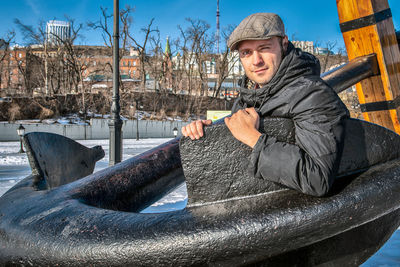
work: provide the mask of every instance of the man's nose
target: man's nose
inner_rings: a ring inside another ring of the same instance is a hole
[[[261,55],[258,51],[254,51],[252,55],[252,61],[253,65],[257,65],[256,66],[261,64],[263,63],[263,59]]]

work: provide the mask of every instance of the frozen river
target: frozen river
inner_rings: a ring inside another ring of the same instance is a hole
[[[30,174],[31,170],[29,164],[26,154],[22,154],[18,153],[19,149],[19,142],[0,142],[0,196],[22,179]],[[363,267],[382,266],[400,266],[400,230],[397,230],[389,240],[378,252],[362,265]],[[181,209],[185,207],[187,202],[187,197],[186,186],[182,185],[165,197],[142,212],[159,212],[171,210]],[[171,139],[143,139],[138,141],[129,139],[124,141],[123,159],[127,159],[131,157],[139,154],[167,141]],[[77,142],[79,142],[86,146],[91,147],[97,145],[101,145],[105,151],[106,155],[102,160],[98,161],[95,168],[95,172],[107,167],[108,165],[108,140],[82,140]]]

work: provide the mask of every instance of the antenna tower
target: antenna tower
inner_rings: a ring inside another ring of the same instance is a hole
[[[220,43],[220,29],[219,18],[220,14],[219,9],[219,0],[217,0],[217,4],[216,21],[216,31],[217,47],[217,53],[218,55],[220,51],[219,47]]]

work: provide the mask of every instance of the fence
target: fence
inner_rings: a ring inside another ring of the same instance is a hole
[[[25,123],[22,123],[26,133],[35,131],[56,133],[75,140],[96,139],[109,139],[109,133],[108,120],[102,119],[90,119],[90,125],[80,125],[70,124],[66,125],[60,124]],[[175,126],[178,130],[178,135],[180,135],[180,130],[182,126],[187,124],[187,122],[175,121],[161,121],[139,120],[139,138],[170,138],[174,137],[173,130]],[[17,129],[21,123],[16,123],[0,122],[0,141],[15,141],[19,140],[19,136],[17,134]],[[124,120],[122,128],[124,139],[135,139],[137,134],[137,120]]]

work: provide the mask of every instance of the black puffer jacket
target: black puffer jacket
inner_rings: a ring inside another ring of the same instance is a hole
[[[242,88],[239,96],[232,109],[232,114],[240,109],[248,107],[255,107],[261,117],[281,117],[292,118],[294,122],[296,144],[291,144],[279,142],[273,137],[264,134],[260,137],[253,150],[250,161],[249,171],[257,178],[261,178],[276,182],[310,195],[323,196],[329,191],[336,175],[343,146],[343,119],[348,117],[348,111],[337,95],[320,77],[320,66],[318,60],[312,55],[295,48],[289,43],[288,50],[276,74],[267,85],[259,89],[250,89]]]

